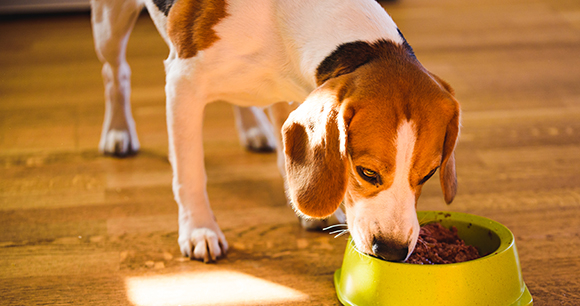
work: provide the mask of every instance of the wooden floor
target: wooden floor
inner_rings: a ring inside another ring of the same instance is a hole
[[[231,246],[228,257],[212,265],[182,259],[177,244],[177,208],[171,192],[164,110],[164,78],[162,61],[168,52],[147,16],[140,18],[130,41],[129,60],[133,70],[133,108],[142,147],[141,153],[133,158],[115,159],[98,155],[97,148],[104,109],[100,65],[94,53],[88,14],[10,18],[0,15],[0,305],[11,305],[338,305],[331,277],[341,263],[346,240],[323,233],[302,231],[292,211],[286,207],[282,181],[277,171],[274,154],[252,154],[239,147],[230,106],[221,102],[209,106],[205,128],[206,158],[211,204]],[[576,0],[403,0],[394,4],[384,4],[425,66],[453,84],[463,108],[463,128],[457,152],[459,193],[453,205],[445,206],[436,179],[428,183],[418,205],[421,210],[448,210],[473,213],[494,219],[508,226],[515,234],[525,281],[538,305],[580,305],[580,3]]]

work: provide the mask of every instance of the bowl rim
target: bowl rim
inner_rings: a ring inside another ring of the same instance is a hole
[[[402,265],[410,267],[420,267],[434,269],[438,269],[446,267],[461,265],[466,265],[471,263],[484,261],[509,251],[515,245],[515,239],[513,233],[504,225],[488,218],[472,214],[460,212],[444,211],[417,211],[417,215],[419,219],[424,215],[432,214],[436,216],[441,215],[445,218],[450,218],[453,220],[461,221],[465,222],[465,219],[469,220],[473,224],[487,229],[499,237],[500,241],[500,245],[493,251],[488,254],[476,259],[456,263],[440,264],[418,264],[402,262],[394,262],[383,260],[363,252],[357,249],[351,236],[350,235],[347,243],[350,249],[355,251],[365,257],[382,265]],[[444,219],[435,218],[437,219],[430,219],[426,222],[420,221],[420,226],[430,223],[436,222],[440,222]]]

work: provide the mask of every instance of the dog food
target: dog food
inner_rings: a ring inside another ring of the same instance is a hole
[[[480,258],[478,251],[474,246],[468,245],[457,235],[457,228],[453,227],[450,229],[445,228],[440,223],[434,222],[421,227],[418,241],[414,251],[410,257],[404,262],[415,264],[444,264],[462,262]]]

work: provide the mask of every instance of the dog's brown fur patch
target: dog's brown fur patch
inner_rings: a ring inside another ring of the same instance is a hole
[[[226,11],[227,4],[225,0],[207,1],[209,0],[177,0],[169,12],[167,26],[168,35],[174,46],[176,47],[179,58],[190,58],[196,55],[198,51],[209,48],[213,43],[219,39],[213,28],[217,24],[228,15]]]
[[[411,61],[416,61],[412,48],[407,44],[400,45],[390,41],[380,40],[373,43],[361,41],[348,42],[341,45],[322,61],[317,68],[316,75],[316,81],[318,86],[330,79],[345,74],[351,73],[359,67],[379,58],[389,59],[404,58]]]

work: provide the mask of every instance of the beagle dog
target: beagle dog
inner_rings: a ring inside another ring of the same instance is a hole
[[[126,44],[135,20],[145,6],[170,50],[166,61],[166,102],[170,160],[173,172],[173,192],[179,208],[179,245],[184,255],[199,260],[211,261],[227,253],[228,244],[213,215],[207,195],[202,136],[203,108],[212,101],[223,100],[242,107],[267,107],[278,142],[278,161],[292,206],[299,215],[309,218],[324,219],[334,214],[340,219],[340,205],[344,204],[347,225],[356,246],[361,251],[387,260],[398,261],[406,259],[414,249],[419,233],[416,206],[423,184],[439,169],[441,185],[446,203],[450,203],[457,192],[454,153],[460,127],[460,107],[450,86],[423,67],[390,16],[373,0],[104,0],[92,0],[92,23],[97,55],[103,63],[106,103],[106,112],[100,146],[102,153],[125,155],[138,151],[139,145],[129,103],[130,69],[125,59]],[[246,108],[237,110],[249,118],[253,113]],[[264,137],[266,127],[253,134]],[[291,101],[303,103],[277,103],[281,101]],[[261,124],[265,118],[253,118]]]

